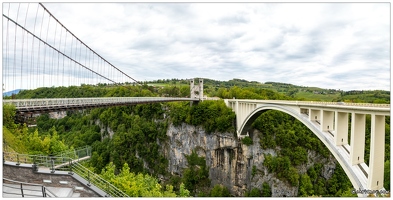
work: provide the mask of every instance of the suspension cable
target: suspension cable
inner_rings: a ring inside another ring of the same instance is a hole
[[[28,33],[30,34],[49,47],[58,52],[65,57],[71,60],[77,64],[83,67],[99,76],[107,80],[116,84],[117,84],[116,82],[94,71],[80,63],[69,56],[68,56],[51,45],[44,41],[40,38],[29,31],[16,22],[11,19],[7,16],[3,14],[4,17],[8,19],[15,24],[24,30]]]
[[[21,60],[21,81],[20,79],[21,83],[21,89],[25,89],[23,87],[23,63],[24,57],[23,59],[24,41],[24,35],[25,31],[22,31],[22,45]],[[25,27],[26,25],[27,18],[29,7],[30,4],[28,4],[25,18],[24,25]],[[27,37],[28,39],[28,34]],[[27,47],[28,50],[28,45]],[[28,40],[27,43],[28,44]]]
[[[35,73],[34,72],[34,68],[35,70],[34,65],[34,38],[33,36],[32,43],[31,58],[31,65],[33,70],[32,75],[33,73],[33,77],[31,77],[30,81],[30,85],[33,89],[34,88],[32,82],[34,81],[32,81],[34,78]],[[35,32],[36,24],[38,13],[38,8],[39,8],[37,5],[36,15],[34,25],[34,34]],[[38,64],[37,67],[38,69]]]
[[[93,52],[103,60],[111,66],[120,72],[124,75],[131,79],[135,82],[141,85],[142,85],[142,84],[122,71],[109,62],[93,50],[83,42],[70,31],[61,23],[60,22],[60,21],[51,14],[47,8],[46,10],[46,7],[41,3],[39,3],[50,16],[52,16],[52,18],[56,20],[59,24],[71,34],[79,41],[88,48],[89,48],[89,50]]]
[[[7,57],[6,59],[7,67],[9,67],[9,59],[10,61],[9,56],[9,20],[7,20],[7,27],[6,42],[6,53]],[[9,16],[10,5],[9,3],[8,14]],[[5,68],[3,68],[3,75],[5,71]],[[5,86],[3,84],[3,90]],[[9,81],[8,83],[10,85],[11,85]],[[7,74],[9,73],[11,72],[7,72]],[[9,87],[8,84],[7,87]]]
[[[14,60],[13,75],[13,87],[17,87],[16,86],[16,42],[17,30],[17,26],[15,26],[15,30],[14,45]],[[17,21],[18,21],[19,14],[20,2],[19,4],[17,14],[16,22]],[[17,88],[13,88],[15,89]]]

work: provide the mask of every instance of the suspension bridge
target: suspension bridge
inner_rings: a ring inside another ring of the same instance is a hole
[[[68,29],[41,3],[4,3],[3,8],[3,87],[9,91],[17,89],[32,89],[40,87],[52,87],[88,84],[92,85],[99,84],[111,84],[115,85],[128,84],[142,84],[111,63],[102,56],[87,45]]]
[[[131,68],[126,70],[115,66],[81,40],[61,23],[42,3],[3,3],[3,90],[32,89],[41,87],[76,86],[84,84],[90,85],[103,84],[113,85],[142,84],[128,74],[133,72]],[[326,145],[342,166],[355,188],[378,190],[383,188],[385,123],[385,116],[390,116],[390,105],[377,106],[373,105],[330,105],[321,103],[243,100],[231,99],[233,100],[225,100],[227,106],[233,109],[237,116],[237,132],[239,137],[246,135],[251,123],[263,112],[267,110],[278,110],[294,116],[307,126]],[[199,101],[203,99],[203,82],[196,85],[191,81],[190,98],[117,98],[41,99],[3,100],[3,103],[14,104],[20,113],[40,112],[106,106],[130,105],[134,104],[175,101]],[[372,120],[371,129],[370,163],[364,163],[365,139],[365,115],[371,115]],[[348,139],[348,117],[351,113],[351,141],[349,146]]]
[[[3,22],[3,64],[3,87],[9,90],[26,89],[32,89],[40,87],[79,86],[84,84],[89,85],[104,84],[111,85],[130,85],[128,84],[140,85],[141,83],[111,63],[87,45],[68,29],[41,3],[4,3]],[[24,115],[39,112],[46,112],[97,107],[113,106],[175,101],[199,101],[203,96],[203,83],[194,85],[193,80],[191,80],[191,98],[169,98],[157,97],[147,98],[143,97],[133,98],[129,97],[123,98],[79,98],[3,100],[3,103],[16,105],[18,114]],[[201,95],[195,95],[196,92]]]

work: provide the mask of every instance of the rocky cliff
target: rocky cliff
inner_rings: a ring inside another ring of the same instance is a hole
[[[254,188],[260,188],[264,182],[268,183],[272,191],[272,197],[289,197],[298,195],[298,187],[290,185],[287,181],[278,179],[274,173],[269,173],[266,167],[263,166],[264,154],[270,154],[275,155],[276,151],[272,149],[260,149],[258,133],[256,129],[251,135],[254,144],[248,146],[244,144],[232,133],[217,133],[207,134],[202,127],[197,127],[189,125],[183,123],[181,126],[176,126],[170,125],[167,132],[169,139],[166,144],[161,144],[165,156],[169,161],[168,171],[174,175],[181,175],[183,171],[188,165],[185,155],[190,155],[194,149],[199,156],[205,157],[207,166],[209,167],[209,177],[213,186],[216,184],[221,184],[226,186],[234,196],[244,196],[245,192]],[[334,171],[336,164],[334,157],[325,158],[312,151],[308,151],[308,163],[296,167],[301,174],[305,173],[310,166],[317,162],[325,164],[322,171],[324,178],[330,178]],[[255,168],[253,173],[252,167]]]

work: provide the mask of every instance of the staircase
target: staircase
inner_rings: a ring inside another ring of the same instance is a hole
[[[42,197],[48,197],[50,196],[48,194],[44,194],[42,190],[42,187],[38,186],[24,185],[22,189],[20,185],[21,184],[15,184],[3,183],[3,198],[10,198],[31,197],[37,198]],[[46,192],[53,194],[50,197],[68,198],[72,197],[80,197],[80,193],[76,192],[74,188],[60,187],[46,187],[44,186]]]
[[[10,181],[3,181],[3,197],[86,197],[86,195],[90,195],[92,191],[99,196],[106,197],[128,197],[128,195],[111,184],[79,163],[81,161],[90,158],[91,152],[90,147],[85,148],[59,154],[55,156],[32,155],[20,154],[12,152],[3,152],[3,175],[10,174],[10,175],[14,174],[14,178],[5,176],[7,178],[25,182]],[[23,173],[29,173],[31,177],[19,179],[20,174],[15,176],[13,167],[20,167],[26,169]],[[45,180],[36,179],[37,175],[33,174],[43,174],[39,176],[47,176],[48,178],[41,177]],[[4,166],[12,166],[8,171],[6,174],[4,170]],[[34,184],[30,183],[32,179],[35,179]],[[51,175],[58,175],[56,178]],[[61,176],[66,176],[62,178],[58,178]],[[74,181],[79,182],[76,185]],[[36,189],[29,188],[31,187]]]

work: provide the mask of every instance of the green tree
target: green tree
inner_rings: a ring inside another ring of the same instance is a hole
[[[261,194],[262,197],[271,197],[272,195],[271,189],[268,183],[264,182],[262,185],[262,189]]]
[[[249,137],[247,136],[242,139],[242,143],[248,146],[252,145],[253,144],[253,140]]]
[[[43,148],[41,139],[38,134],[38,130],[36,129],[33,134],[30,134],[28,138],[28,148],[30,152],[37,152],[36,154],[44,153],[43,152]]]
[[[299,196],[305,197],[310,196],[314,194],[313,187],[310,177],[306,174],[300,176],[299,191]]]
[[[52,127],[50,130],[51,137],[50,140],[50,144],[49,153],[56,153],[61,152],[67,150],[67,146],[61,141],[60,142],[59,137],[55,128],[56,127]]]
[[[138,174],[131,172],[129,167],[127,163],[124,164],[119,174],[115,175],[115,166],[111,162],[101,173],[102,177],[110,182],[115,186],[126,193],[128,195],[132,197],[174,197],[177,195],[173,191],[173,186],[167,185],[164,190],[160,184],[159,184],[157,179],[151,176],[146,174],[144,175],[140,173]]]
[[[389,191],[390,191],[390,160],[386,160],[388,161],[385,161],[384,166],[384,188]]]
[[[257,188],[252,188],[250,192],[246,192],[245,196],[248,197],[260,197],[262,196],[260,190]]]
[[[190,195],[190,191],[186,189],[184,183],[181,183],[180,186],[179,193],[179,197],[189,197]]]
[[[231,196],[229,190],[224,186],[220,184],[218,184],[214,186],[210,193],[210,196],[213,197],[229,197]]]
[[[190,155],[186,156],[188,163],[189,167],[184,170],[182,180],[186,188],[190,191],[191,195],[195,196],[197,188],[201,188],[208,187],[210,186],[209,171],[206,165],[206,161],[203,157],[199,157],[197,153],[194,150]]]
[[[15,106],[11,104],[3,104],[3,126],[4,126],[10,130],[12,131],[16,129],[17,127],[16,123],[15,125],[15,120],[16,110]]]

